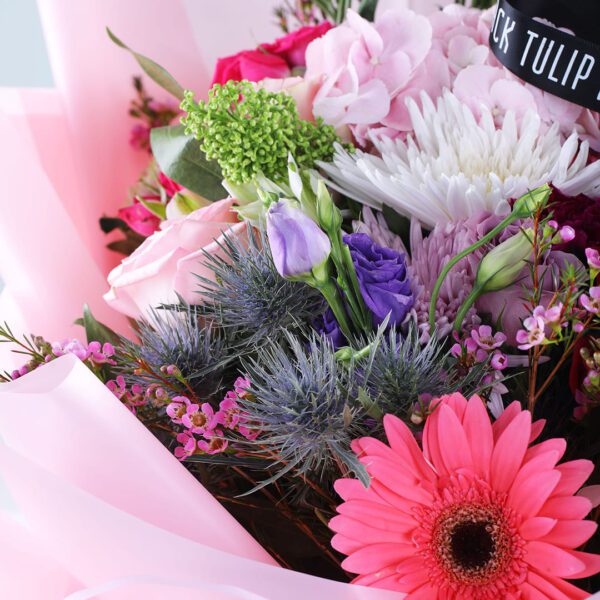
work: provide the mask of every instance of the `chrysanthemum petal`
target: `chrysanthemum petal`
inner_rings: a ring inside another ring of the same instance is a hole
[[[365,574],[373,572],[398,562],[402,559],[414,554],[414,546],[411,544],[383,543],[378,543],[367,546],[353,553],[343,561],[342,567],[349,572],[360,574]]]
[[[547,534],[540,538],[541,541],[572,549],[579,547],[589,539],[596,532],[598,525],[594,521],[586,520],[563,520],[558,522],[552,530]]]
[[[570,578],[577,577],[579,573],[583,572],[587,564],[571,553],[552,544],[538,541],[529,541],[525,547],[525,553],[524,560],[542,573],[559,577],[565,577]]]
[[[522,463],[528,444],[531,428],[531,416],[529,412],[523,411],[512,420],[498,438],[491,458],[491,478],[494,489],[500,492],[507,491],[514,479]]]

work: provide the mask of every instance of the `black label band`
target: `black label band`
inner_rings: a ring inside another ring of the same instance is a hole
[[[559,0],[534,1],[530,0],[499,0],[496,15],[490,35],[490,47],[500,62],[513,73],[525,81],[547,92],[579,105],[600,112],[600,46],[590,40],[590,18],[595,27],[600,27],[599,14],[600,0],[594,0],[593,15],[586,11],[575,15],[564,7]],[[566,27],[581,35],[587,35],[588,39],[570,34],[536,20],[534,16],[550,21],[558,27]],[[577,4],[582,0],[571,0],[571,4]],[[578,26],[577,19],[583,23]]]

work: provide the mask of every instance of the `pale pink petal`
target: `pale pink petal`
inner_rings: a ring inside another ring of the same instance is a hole
[[[431,48],[432,27],[427,18],[416,14],[408,10],[391,10],[386,12],[377,20],[376,27],[381,36],[386,41],[386,50],[392,52],[400,50],[404,51],[415,65],[423,61]]]
[[[340,123],[365,124],[378,122],[383,119],[389,110],[390,104],[390,97],[385,84],[381,81],[374,79],[360,86],[357,97],[348,107],[345,116],[341,119]]]

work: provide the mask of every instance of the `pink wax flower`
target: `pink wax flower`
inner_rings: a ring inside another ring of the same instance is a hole
[[[600,285],[595,287],[591,287],[589,291],[589,296],[586,294],[582,294],[580,297],[580,303],[583,308],[590,313],[596,314],[600,313]]]
[[[239,398],[243,398],[249,395],[248,389],[249,391],[251,384],[249,379],[245,377],[238,377],[234,383],[234,390],[236,394]]]
[[[193,435],[187,432],[183,432],[176,435],[177,442],[182,445],[176,447],[174,450],[174,455],[180,460],[184,460],[195,453],[197,446],[197,442]]]
[[[222,437],[218,436],[214,436],[209,440],[198,440],[197,443],[198,450],[206,454],[212,455],[222,453],[227,449],[228,445],[228,440]]]
[[[181,423],[193,433],[210,437],[212,431],[217,424],[217,421],[214,410],[208,403],[203,403],[201,406],[193,405],[193,409],[186,410],[181,419]]]
[[[533,317],[540,317],[546,325],[555,325],[560,324],[561,319],[563,310],[563,304],[559,302],[554,306],[547,309],[541,305],[536,307],[533,312]]]
[[[586,248],[585,253],[587,260],[588,265],[591,269],[600,270],[600,252],[596,249],[590,248]]]
[[[347,556],[341,567],[358,575],[353,583],[407,593],[407,600],[525,598],[585,598],[585,593],[563,579],[584,578],[600,571],[600,556],[574,550],[593,535],[598,525],[584,518],[592,508],[591,500],[574,495],[594,470],[592,461],[578,460],[557,465],[566,447],[564,439],[554,439],[529,447],[543,429],[543,422],[533,422],[530,412],[521,410],[520,402],[513,402],[492,425],[483,401],[477,395],[468,400],[459,394],[442,397],[425,423],[421,451],[408,427],[398,418],[388,414],[383,419],[389,445],[370,437],[354,440],[353,450],[372,477],[368,489],[356,479],[339,479],[334,487],[344,501],[329,526],[336,534],[331,541],[334,548]]]
[[[516,340],[518,344],[518,348],[522,350],[527,350],[535,346],[542,344],[545,340],[545,322],[541,317],[533,316],[524,320],[523,325],[525,329],[519,330],[516,335]]]
[[[491,351],[500,347],[507,340],[506,335],[500,332],[493,334],[492,328],[487,325],[482,325],[477,328],[474,328],[471,332],[471,336],[480,348],[487,351]]]
[[[183,424],[183,418],[189,413],[194,413],[198,411],[200,407],[196,404],[193,404],[186,396],[175,396],[165,410],[167,414],[175,424]]]
[[[508,365],[508,359],[506,355],[499,351],[495,351],[492,355],[490,362],[490,364],[494,370],[498,370],[499,371],[505,369]]]

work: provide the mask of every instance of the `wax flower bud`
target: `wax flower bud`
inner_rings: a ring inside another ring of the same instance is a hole
[[[521,231],[492,249],[482,260],[477,273],[475,285],[484,293],[501,290],[515,282],[532,253],[533,229],[529,228]]]

